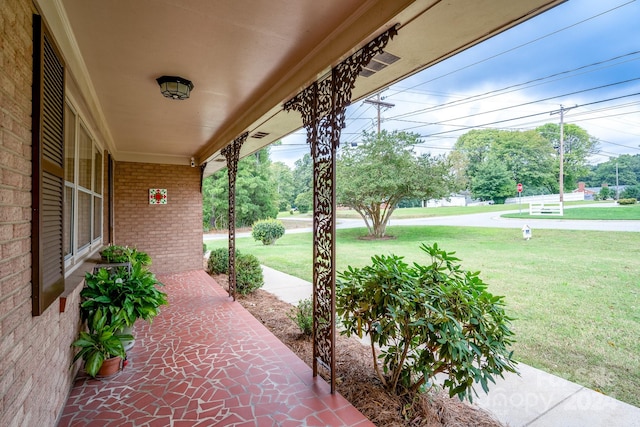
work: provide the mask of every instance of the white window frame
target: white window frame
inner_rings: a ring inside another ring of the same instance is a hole
[[[80,113],[68,97],[65,104],[75,116],[74,125],[74,173],[74,182],[65,181],[65,188],[71,188],[73,195],[73,203],[71,215],[71,252],[65,255],[65,271],[67,276],[88,257],[102,247],[104,231],[104,151]],[[79,141],[81,129],[87,134],[91,142],[91,188],[88,189],[79,185],[79,175],[80,145]],[[78,235],[79,213],[79,193],[90,195],[90,219],[90,242],[79,247]],[[100,216],[99,229],[96,229],[95,213],[95,200],[99,198]],[[96,153],[101,153],[103,158],[100,164],[100,170],[96,171]],[[99,193],[95,190],[96,182],[101,188]],[[96,172],[100,175],[96,181]]]

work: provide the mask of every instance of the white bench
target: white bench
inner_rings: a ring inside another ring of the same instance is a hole
[[[529,203],[529,215],[552,215],[563,216],[563,207],[562,203]]]

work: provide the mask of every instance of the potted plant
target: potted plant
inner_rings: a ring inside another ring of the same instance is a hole
[[[80,350],[73,358],[73,363],[82,358],[85,364],[84,367],[87,374],[94,378],[97,376],[107,376],[119,371],[123,360],[126,359],[126,354],[123,344],[123,340],[134,339],[131,335],[117,333],[123,323],[123,319],[116,316],[113,323],[108,323],[108,317],[100,307],[93,313],[88,322],[88,331],[81,331],[77,340],[72,343],[72,346],[80,348]]]
[[[159,312],[159,307],[168,303],[166,294],[157,289],[156,285],[160,285],[154,274],[145,269],[141,264],[134,264],[130,274],[124,270],[110,271],[106,269],[100,269],[95,273],[86,273],[85,278],[85,285],[80,294],[82,299],[81,307],[82,320],[86,320],[98,309],[102,307],[109,321],[116,314],[122,317],[125,326],[132,326],[138,318],[150,322]]]
[[[118,268],[114,269],[100,268],[95,272],[85,274],[85,285],[81,293],[81,312],[82,320],[88,320],[98,309],[102,309],[108,323],[113,323],[115,315],[123,320],[123,333],[131,335],[131,328],[137,319],[142,319],[151,323],[154,317],[158,315],[160,306],[168,303],[166,294],[156,288],[162,285],[156,278],[145,266],[149,263],[144,261],[147,254],[135,251],[138,255],[131,257],[133,262],[131,268]],[[133,347],[134,341],[132,340],[124,345],[127,350]]]

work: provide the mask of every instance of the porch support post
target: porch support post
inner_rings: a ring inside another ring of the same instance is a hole
[[[228,190],[228,225],[229,253],[228,257],[229,261],[228,290],[229,295],[235,302],[236,294],[235,241],[235,232],[236,224],[235,205],[236,185],[237,167],[239,159],[241,147],[248,137],[248,132],[245,132],[237,138],[230,144],[221,150],[221,154],[224,155],[227,161],[229,187]]]
[[[329,372],[331,392],[335,393],[335,340],[336,336],[335,317],[335,223],[336,151],[339,146],[341,130],[345,125],[345,111],[351,100],[352,92],[357,76],[376,54],[382,52],[387,43],[397,32],[395,25],[332,69],[330,75],[323,80],[315,82],[284,105],[285,111],[297,110],[301,113],[304,126],[307,132],[307,141],[310,145],[313,162],[314,201],[313,206],[313,346],[313,375],[317,377],[319,366]]]

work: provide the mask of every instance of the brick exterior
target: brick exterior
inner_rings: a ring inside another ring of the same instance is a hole
[[[58,300],[39,317],[31,317],[31,193],[31,94],[32,72],[32,23],[33,5],[30,0],[3,0],[0,10],[0,426],[50,426],[55,424],[64,405],[76,371],[68,368],[73,355],[70,344],[75,338],[78,328],[79,285],[69,292],[66,313],[60,313]]]
[[[202,197],[200,191],[200,169],[188,166],[162,165],[141,163],[117,162],[115,167],[114,176],[115,244],[132,246],[149,254],[152,260],[151,270],[157,274],[187,271],[202,268]],[[148,196],[150,188],[167,189],[168,201],[167,205],[149,205]]]

